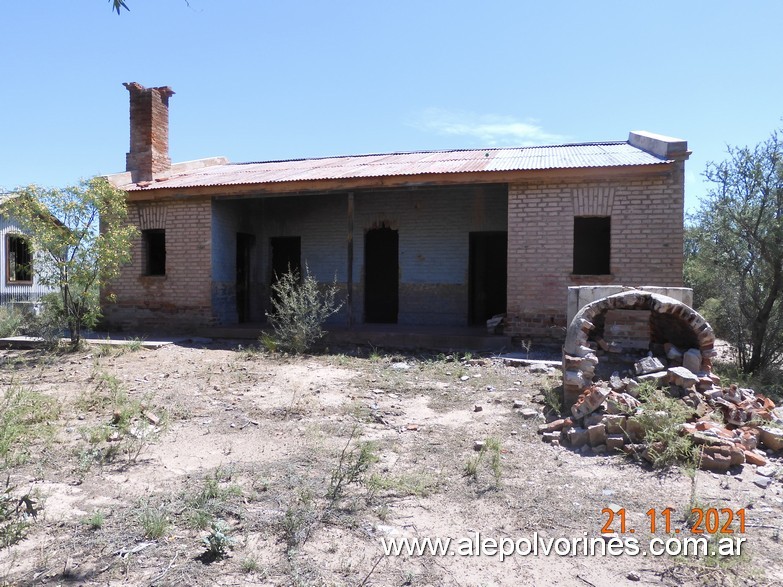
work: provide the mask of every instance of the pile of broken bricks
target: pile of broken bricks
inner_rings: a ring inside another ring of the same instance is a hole
[[[641,381],[652,381],[660,388],[667,389],[670,396],[678,399],[692,411],[692,417],[681,428],[680,433],[688,436],[699,449],[699,461],[701,468],[717,472],[725,472],[731,467],[746,463],[765,466],[769,456],[783,449],[783,408],[776,408],[774,402],[750,389],[742,389],[734,385],[721,387],[719,377],[701,369],[706,362],[698,348],[683,352],[668,343],[665,347],[667,367],[659,358],[649,355],[633,364],[634,377],[621,377],[617,371],[608,380],[591,383],[577,398],[571,407],[571,416],[540,425],[539,430],[545,442],[569,446],[582,452],[597,454],[621,451],[653,460],[649,447],[644,442],[646,431],[639,416],[645,409],[644,403],[638,399],[638,388]]]

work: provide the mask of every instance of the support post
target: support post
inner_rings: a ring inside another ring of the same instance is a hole
[[[347,235],[347,277],[346,281],[347,293],[347,313],[348,327],[352,328],[354,323],[353,312],[353,252],[354,212],[354,196],[353,192],[348,192],[348,201],[347,214],[348,218]]]

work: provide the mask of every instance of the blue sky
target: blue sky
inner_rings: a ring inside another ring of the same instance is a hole
[[[693,154],[687,166],[686,205],[692,209],[706,189],[702,176],[707,161],[723,160],[726,145],[754,145],[783,124],[782,1],[745,2],[683,0],[637,1],[418,0],[414,1],[126,0],[131,10],[116,16],[106,0],[3,1],[0,72],[4,91],[0,113],[0,186],[7,188],[32,183],[50,186],[71,184],[82,177],[122,171],[128,144],[128,95],[121,82],[172,86],[170,150],[174,162],[224,154],[234,162],[397,151],[624,140],[630,130],[647,130],[686,139]]]

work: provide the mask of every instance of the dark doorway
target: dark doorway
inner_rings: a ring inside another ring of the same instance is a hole
[[[398,318],[398,283],[399,279],[398,256],[398,231],[387,228],[371,229],[365,235],[365,283],[364,290],[365,322],[372,323],[396,323]]]
[[[507,277],[507,232],[474,232],[469,234],[469,323],[474,324],[483,324],[488,319],[497,314],[505,313],[506,309]]]
[[[256,239],[252,234],[237,233],[236,238],[236,301],[238,320],[240,322],[249,322],[250,284],[251,260],[252,248]]]
[[[272,273],[271,278],[271,284],[276,283],[279,278],[284,274],[290,271],[296,271],[301,275],[301,237],[274,237],[270,239],[272,263],[271,264]]]

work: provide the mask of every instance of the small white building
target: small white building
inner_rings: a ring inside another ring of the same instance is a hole
[[[0,305],[36,302],[44,295],[54,290],[40,284],[36,271],[36,265],[29,237],[23,233],[15,219],[0,212],[0,266],[2,273],[0,277]],[[14,194],[0,194],[0,210],[3,204],[15,196]]]

